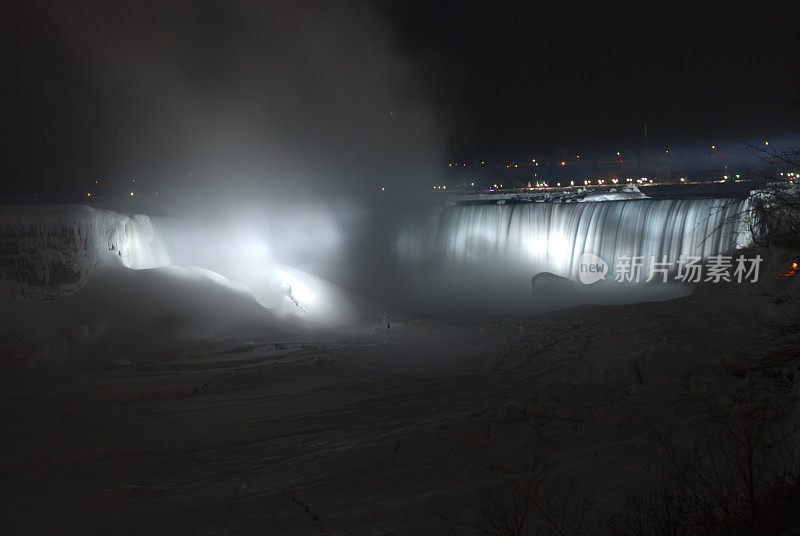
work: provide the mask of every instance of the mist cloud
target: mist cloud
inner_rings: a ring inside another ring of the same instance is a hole
[[[368,5],[356,2],[138,2],[125,5],[96,2],[45,4],[41,7],[80,66],[88,85],[98,97],[84,113],[97,115],[107,134],[109,173],[154,177],[162,190],[197,199],[217,200],[227,197],[260,197],[289,192],[299,193],[373,190],[384,184],[394,189],[416,189],[428,184],[430,172],[440,153],[440,132],[415,79],[414,65],[393,50],[393,37],[384,22]]]

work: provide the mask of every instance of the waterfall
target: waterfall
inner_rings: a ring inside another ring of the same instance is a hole
[[[155,229],[150,217],[143,215],[133,215],[125,223],[125,235],[126,239],[121,248],[121,255],[123,263],[126,267],[137,269],[154,268],[171,264],[169,254],[161,236]]]
[[[647,199],[643,200],[576,203],[551,203],[459,205],[441,208],[426,217],[416,218],[401,229],[395,246],[400,261],[416,265],[462,267],[492,266],[503,270],[518,269],[532,273],[547,271],[573,278],[577,275],[577,259],[584,252],[595,253],[612,265],[620,256],[642,256],[646,265],[651,256],[660,261],[664,255],[671,262],[677,261],[681,255],[705,258],[746,246],[750,243],[747,223],[748,201],[727,199]]]

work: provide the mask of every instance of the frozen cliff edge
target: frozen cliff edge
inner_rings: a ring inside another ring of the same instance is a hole
[[[149,218],[143,215],[127,216],[110,211],[79,205],[23,207],[0,207],[0,293],[15,298],[46,300],[62,299],[77,291],[101,264],[114,264],[134,268],[146,268],[166,265],[170,262],[165,251],[159,244]]]

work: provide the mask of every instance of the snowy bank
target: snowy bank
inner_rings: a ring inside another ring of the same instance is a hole
[[[627,187],[619,191],[615,189],[602,193],[589,194],[577,201],[579,202],[593,202],[616,201],[642,199],[648,199],[648,196],[643,193],[635,186]]]
[[[198,248],[196,232],[191,232],[180,222],[151,221],[147,215],[129,216],[85,206],[60,206],[56,207],[10,207],[0,210],[0,345],[9,350],[0,352],[0,360],[47,361],[71,355],[83,348],[94,347],[109,358],[134,351],[142,355],[194,341],[217,341],[235,338],[270,338],[282,340],[321,329],[370,330],[386,325],[384,312],[380,307],[312,274],[279,264],[256,248],[230,260],[231,251],[223,247],[235,235],[231,233],[210,237]],[[238,268],[230,273],[190,264],[173,265],[168,245],[197,251],[194,257],[181,259],[190,263],[214,260],[208,256],[215,253]]]

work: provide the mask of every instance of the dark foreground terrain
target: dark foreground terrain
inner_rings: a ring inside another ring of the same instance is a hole
[[[531,515],[551,529],[595,533],[623,520],[629,499],[661,485],[672,454],[703,457],[712,427],[734,416],[738,422],[758,422],[764,429],[783,429],[797,411],[797,369],[776,331],[790,304],[774,297],[789,290],[794,281],[769,281],[757,288],[703,287],[690,296],[666,302],[618,306],[584,306],[542,316],[491,321],[394,321],[389,329],[336,346],[288,341],[263,341],[189,349],[141,364],[85,368],[74,366],[20,370],[8,362],[0,383],[3,434],[0,446],[3,534],[429,534],[487,532],[492,518],[514,517],[514,495],[532,493]],[[508,487],[521,476],[534,475],[542,489]],[[500,496],[495,514],[486,510]]]

